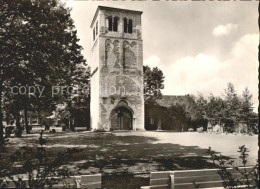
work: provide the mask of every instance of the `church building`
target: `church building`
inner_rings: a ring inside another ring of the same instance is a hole
[[[142,35],[141,18],[142,12],[138,11],[99,6],[97,9],[92,22],[91,27],[93,34],[93,39],[91,53],[92,58],[91,61],[91,102],[90,106],[91,118],[91,129],[94,130],[106,131],[117,130],[144,130],[144,108],[143,85],[143,50]]]

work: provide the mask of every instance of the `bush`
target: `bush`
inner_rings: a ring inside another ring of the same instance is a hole
[[[203,133],[203,127],[199,127],[197,130],[197,132],[201,133],[202,131]]]
[[[193,132],[195,130],[193,128],[189,128],[188,130],[189,132]]]
[[[6,126],[5,129],[5,138],[7,138],[11,137],[12,132],[13,134],[14,126]]]
[[[0,159],[0,178],[6,178],[4,179],[0,179],[0,188],[4,187],[7,185],[4,183],[8,183],[7,178],[15,183],[16,187],[23,188],[27,185],[25,183],[20,176],[17,180],[13,176],[19,173],[25,173],[27,177],[28,181],[28,186],[31,188],[41,188],[46,187],[52,188],[52,185],[72,175],[69,171],[62,166],[65,162],[70,160],[72,155],[81,151],[77,149],[68,149],[67,151],[58,153],[54,159],[50,160],[46,152],[45,145],[47,141],[43,137],[43,131],[41,131],[39,139],[39,146],[34,149],[26,147],[22,147],[21,150],[17,150],[14,154],[10,155],[10,157],[5,157]],[[1,153],[5,153],[2,150]],[[12,166],[16,164],[18,166]]]
[[[244,171],[241,171],[238,167],[233,165],[234,161],[227,157],[220,154],[216,154],[216,152],[212,151],[210,147],[209,146],[208,152],[210,155],[213,162],[217,168],[218,169],[218,173],[222,179],[223,181],[223,187],[226,188],[241,188],[242,185],[246,187],[243,188],[257,188],[259,187],[258,178],[258,163],[253,167],[251,171],[247,171],[247,169],[244,169]],[[245,167],[247,166],[248,151],[247,148],[243,145],[244,146],[240,146],[238,151],[240,154],[239,158],[241,159],[244,168]],[[230,166],[235,169],[240,176],[236,179],[227,168],[230,167]],[[254,179],[249,179],[252,178]]]

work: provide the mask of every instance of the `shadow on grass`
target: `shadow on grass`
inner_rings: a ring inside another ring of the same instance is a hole
[[[50,143],[54,142],[56,143],[80,145],[81,144],[95,145],[97,147],[83,149],[82,153],[81,153],[71,161],[75,161],[72,164],[78,161],[77,167],[77,171],[82,174],[82,173],[87,174],[102,173],[103,177],[102,184],[103,188],[138,188],[141,186],[149,185],[149,173],[153,171],[178,170],[191,169],[212,168],[213,165],[206,156],[208,156],[207,149],[202,149],[196,146],[183,146],[178,144],[164,143],[155,143],[159,140],[153,137],[135,136],[117,136],[112,133],[93,133],[86,136],[80,136],[76,138],[64,139],[51,139]]]
[[[209,160],[207,152],[207,149],[202,149],[197,146],[183,146],[178,144],[164,143],[156,143],[159,139],[152,137],[126,135],[128,136],[117,136],[112,133],[80,133],[73,135],[68,135],[68,137],[59,137],[60,135],[48,135],[47,140],[47,145],[51,146],[46,150],[50,159],[54,157],[57,153],[65,150],[65,147],[55,147],[55,144],[60,144],[66,146],[76,147],[78,145],[87,145],[87,147],[82,149],[83,151],[75,156],[68,162],[65,163],[71,166],[72,171],[75,175],[84,174],[89,174],[102,173],[103,177],[102,184],[103,188],[139,188],[140,186],[149,185],[149,173],[153,171],[178,170],[191,169],[212,168],[213,164]]]

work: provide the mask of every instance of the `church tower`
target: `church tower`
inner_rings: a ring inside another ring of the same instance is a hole
[[[114,130],[144,130],[144,107],[143,84],[143,52],[141,22],[141,18],[142,12],[138,11],[99,6],[97,9],[92,22],[91,27],[93,34],[93,40],[91,52],[92,59],[91,62],[91,68],[92,72],[91,77],[91,128],[94,130],[103,130],[107,131]]]

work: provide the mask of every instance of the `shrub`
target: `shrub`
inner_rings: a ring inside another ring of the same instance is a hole
[[[189,132],[193,132],[195,130],[193,128],[189,128],[188,130]]]
[[[1,168],[0,174],[0,178],[6,178],[4,179],[0,179],[0,188],[6,187],[6,182],[8,185],[8,180],[13,181],[17,188],[25,188],[26,184],[21,177],[15,179],[13,175],[17,175],[19,173],[23,173],[27,176],[28,182],[28,186],[31,188],[41,188],[46,187],[52,188],[52,185],[72,175],[67,169],[61,166],[67,161],[70,160],[72,155],[81,151],[77,149],[73,148],[74,149],[68,149],[67,151],[58,153],[53,160],[49,159],[44,145],[48,142],[43,138],[43,131],[41,131],[39,139],[39,146],[35,147],[35,149],[30,148],[26,147],[22,147],[21,150],[18,150],[8,158],[4,158],[0,160]],[[18,165],[17,162],[21,162]],[[12,166],[17,165],[19,166]]]
[[[208,152],[210,155],[212,160],[216,167],[217,167],[218,171],[217,171],[223,181],[223,187],[226,188],[241,188],[241,186],[246,186],[243,188],[257,188],[259,187],[258,178],[258,163],[249,171],[246,169],[240,170],[239,167],[234,165],[234,161],[228,157],[224,156],[220,154],[216,154],[216,152],[212,151],[210,147],[209,146]],[[244,145],[240,146],[238,151],[240,154],[239,158],[242,161],[243,167],[247,167],[248,150]],[[234,177],[229,170],[228,167],[231,167],[235,169],[239,175],[238,179]]]
[[[202,131],[203,133],[203,127],[199,127],[197,130],[197,132],[201,133]]]

